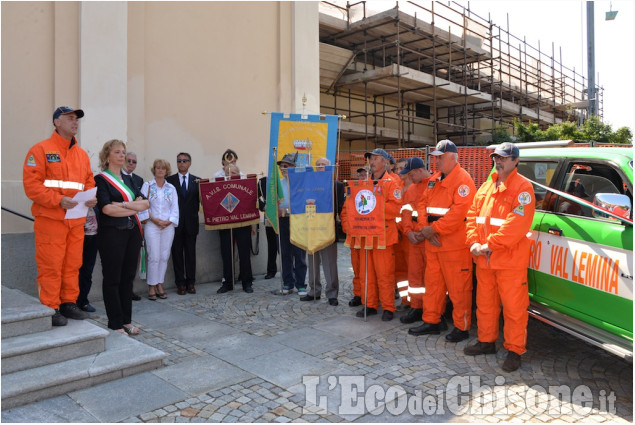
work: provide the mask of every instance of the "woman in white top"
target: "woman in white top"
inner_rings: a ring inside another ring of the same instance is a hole
[[[148,299],[153,300],[157,298],[165,299],[167,296],[162,286],[165,276],[167,265],[170,255],[172,242],[174,237],[174,229],[178,226],[179,218],[178,196],[175,187],[166,181],[165,177],[171,174],[171,168],[168,161],[156,158],[151,169],[154,179],[143,184],[141,191],[148,199],[150,204],[149,213],[149,219],[144,228],[147,254],[148,258],[147,276],[148,290]]]

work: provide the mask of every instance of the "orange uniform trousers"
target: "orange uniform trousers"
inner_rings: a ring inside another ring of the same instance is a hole
[[[363,292],[363,283],[364,277],[362,274],[361,276],[364,259],[362,249],[350,248],[351,254],[351,263],[353,270],[354,275],[352,283],[353,283],[353,295],[362,298]]]
[[[426,266],[425,243],[413,244],[409,242],[408,259],[408,296],[410,308],[419,309],[423,309],[423,299],[425,290],[424,277],[426,270]]]
[[[446,291],[453,304],[453,323],[457,329],[465,331],[470,329],[471,323],[472,288],[472,258],[468,248],[448,251],[426,251],[425,295],[423,299],[423,322],[434,324],[440,323],[441,316],[445,308]]]
[[[57,220],[42,216],[36,216],[34,223],[35,245],[35,256],[37,267],[37,284],[39,296],[41,303],[53,309],[57,309],[61,303],[75,303],[79,295],[79,286],[78,282],[79,272],[82,262],[84,231],[84,223],[79,220]]]
[[[380,301],[384,310],[393,312],[396,310],[394,302],[394,272],[395,262],[394,245],[390,245],[383,249],[360,250],[360,278],[362,286],[362,303],[366,303],[366,308],[373,308],[377,309]],[[363,289],[365,276],[364,259],[365,256],[368,262],[367,285],[367,300]]]
[[[483,342],[494,342],[498,339],[499,331],[499,320],[502,302],[504,322],[504,348],[520,355],[526,353],[526,346],[529,300],[527,278],[527,269],[488,269],[476,266],[477,278],[477,292],[476,296],[478,328],[478,341]]]
[[[399,292],[401,297],[401,303],[405,305],[409,305],[407,293],[408,287],[409,266],[408,262],[410,246],[411,245],[407,237],[400,232],[400,238],[398,243],[394,245],[395,267],[395,271],[394,276],[395,286]]]

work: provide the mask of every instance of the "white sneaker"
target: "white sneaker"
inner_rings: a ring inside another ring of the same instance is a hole
[[[305,296],[307,295],[307,291],[305,287],[301,288],[299,288],[298,291],[298,295],[301,296]]]

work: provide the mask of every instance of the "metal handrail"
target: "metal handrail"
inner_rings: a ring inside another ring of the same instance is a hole
[[[32,217],[27,216],[18,212],[2,206],[1,209],[4,211],[6,211],[13,214],[25,219],[32,221],[34,221],[34,218]]]

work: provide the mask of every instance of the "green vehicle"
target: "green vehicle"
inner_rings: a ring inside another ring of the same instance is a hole
[[[521,150],[518,171],[528,178],[546,187],[566,192],[607,209],[628,220],[621,220],[599,212],[535,185],[536,211],[532,226],[532,249],[528,273],[530,298],[530,315],[632,362],[633,348],[633,238],[632,215],[633,185],[633,153],[631,148],[542,148]]]

